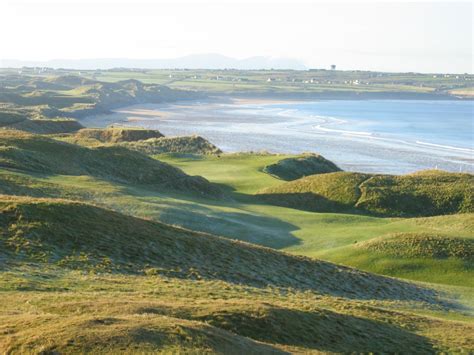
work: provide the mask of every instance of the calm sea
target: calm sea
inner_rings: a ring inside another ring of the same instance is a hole
[[[167,135],[199,134],[208,139],[225,151],[266,151],[284,153],[318,152],[347,170],[388,173],[405,173],[423,169],[442,169],[451,171],[474,172],[474,101],[366,100],[354,101],[333,100],[327,101],[275,103],[269,104],[242,104],[238,102],[196,102],[183,105],[148,105],[128,109],[129,117],[133,115],[133,122],[127,124],[144,126],[158,129]],[[146,116],[139,114],[144,109],[165,112],[154,118],[148,112]]]

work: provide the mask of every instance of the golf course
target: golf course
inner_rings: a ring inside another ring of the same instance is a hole
[[[298,154],[261,151],[229,152],[200,135],[171,136],[152,128],[127,125],[104,125],[103,117],[122,107],[140,104],[185,104],[214,95],[239,95],[238,91],[266,96],[323,97],[354,94],[348,83],[337,89],[306,89],[304,85],[272,86],[289,73],[227,72],[227,78],[241,78],[225,85],[207,78],[222,74],[215,71],[100,71],[37,73],[26,70],[20,74],[7,70],[0,71],[0,222],[0,352],[8,354],[23,353],[59,354],[80,353],[187,353],[252,354],[307,353],[407,353],[470,353],[474,350],[474,174],[434,169],[396,174],[349,170],[315,151]],[[439,95],[439,100],[468,100],[453,97],[455,90],[460,90],[454,79],[419,75],[391,77],[390,84],[381,80],[387,76],[361,72],[378,80],[374,88],[365,88],[360,95],[374,97]],[[307,73],[297,75],[334,75],[344,82],[351,73]],[[410,88],[401,83],[407,80],[417,81]],[[269,75],[275,75],[275,81],[263,81]]]

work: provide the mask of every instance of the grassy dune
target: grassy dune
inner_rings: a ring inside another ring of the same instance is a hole
[[[337,262],[344,262],[344,260],[351,260],[351,264],[359,268],[372,271],[381,274],[389,275],[427,282],[467,286],[474,287],[474,242],[472,238],[472,231],[474,227],[474,216],[470,215],[465,218],[468,231],[463,238],[432,233],[404,233],[388,234],[361,242],[326,251],[324,257]]]
[[[98,141],[102,143],[113,143],[130,142],[144,140],[152,138],[160,138],[164,136],[160,132],[156,130],[152,130],[136,128],[129,128],[111,127],[113,128],[101,129],[97,129],[89,128],[78,131],[75,135],[79,140],[94,140]]]
[[[223,153],[220,149],[205,139],[199,136],[185,136],[165,137],[159,131],[130,127],[110,127],[102,129],[82,129],[74,134],[59,134],[54,136],[55,139],[66,142],[88,147],[110,146],[123,147],[149,155],[154,155],[166,153],[199,154],[197,155],[214,155]]]
[[[187,175],[180,170],[168,164],[152,159],[145,155],[125,148],[112,146],[108,147],[87,148],[72,144],[62,142],[49,138],[17,131],[6,131],[0,131],[0,166],[18,170],[44,174],[83,175],[88,175],[103,179],[120,182],[148,185],[153,188],[170,189],[192,192],[200,195],[213,196],[221,196],[221,191],[202,177],[192,177]]]
[[[474,261],[474,239],[457,238],[434,234],[418,233],[401,233],[390,236],[361,243],[358,247],[371,251],[379,253],[385,253],[406,258],[421,257],[443,259],[452,257]]]
[[[115,108],[140,103],[156,103],[186,99],[203,97],[202,93],[170,89],[165,86],[154,84],[144,84],[136,80],[126,80],[116,83],[101,82],[70,74],[56,76],[22,75],[3,73],[0,69],[0,127],[11,129],[17,129],[35,133],[48,134],[67,133],[77,131],[83,127],[75,119],[89,115],[106,113]]]
[[[381,175],[340,172],[329,174],[314,175],[274,187],[262,190],[259,195],[267,202],[289,207],[321,212],[358,212],[389,216],[428,216],[470,212],[474,212],[474,176],[470,174],[461,174],[438,171],[424,171],[417,173],[400,176]]]
[[[474,215],[469,213],[423,218],[392,218],[346,213],[320,213],[266,204],[256,193],[265,188],[276,189],[305,179],[287,183],[263,171],[265,167],[294,156],[255,154],[231,154],[209,155],[173,154],[150,156],[119,146],[136,142],[107,143],[89,147],[16,131],[3,131],[0,135],[0,250],[0,353],[218,353],[253,354],[325,352],[394,353],[474,352],[473,331],[472,238]],[[330,173],[317,175],[327,183],[322,192],[344,206],[358,205],[361,189],[371,176],[348,173]],[[411,182],[417,197],[427,187],[458,194],[464,183],[470,187],[469,175],[437,177],[430,173],[414,175]],[[396,190],[410,185],[391,176],[390,185],[375,179],[369,191]],[[385,206],[374,195],[366,194],[370,203]],[[425,282],[418,283],[385,275]],[[363,271],[342,265],[361,267]],[[447,204],[443,199],[437,207]]]
[[[159,156],[159,159],[173,164],[192,174],[201,174],[211,181],[231,186],[237,200],[242,201],[241,210],[257,215],[267,215],[284,222],[288,225],[280,225],[280,232],[272,231],[274,237],[280,236],[288,240],[288,244],[272,243],[271,239],[265,238],[264,230],[272,230],[260,221],[241,215],[242,222],[246,223],[238,232],[240,236],[246,236],[246,230],[260,232],[261,238],[249,239],[253,242],[285,249],[291,252],[324,259],[360,268],[372,272],[422,281],[456,285],[465,285],[467,279],[473,279],[472,264],[466,260],[436,259],[427,260],[422,258],[402,259],[382,253],[369,253],[353,247],[362,242],[399,233],[427,233],[433,235],[441,235],[451,238],[471,238],[474,230],[474,217],[472,213],[422,218],[385,218],[346,213],[318,213],[262,204],[253,194],[261,190],[263,186],[272,186],[276,189],[287,184],[261,171],[266,165],[275,164],[285,156],[234,154],[218,157],[194,158],[169,155]],[[326,182],[327,192],[341,196],[340,200],[349,204],[357,201],[358,195],[356,189],[344,188],[328,174],[323,174],[316,177]],[[354,186],[353,179],[357,182],[364,180],[365,174],[337,173],[338,177],[352,182],[347,186]],[[204,217],[191,215],[181,224],[187,227],[206,230],[205,226],[192,220]],[[223,227],[214,229],[213,233],[230,236]],[[252,223],[258,224],[266,229],[253,227]],[[289,230],[290,236],[283,234],[284,229]],[[464,174],[462,178],[471,179]]]
[[[199,279],[214,279],[260,287],[273,286],[316,291],[320,293],[360,299],[391,299],[434,302],[433,293],[405,282],[392,280],[325,262],[278,252],[273,250],[209,235],[192,232],[154,222],[127,216],[111,211],[80,203],[54,199],[34,199],[26,197],[4,197],[0,203],[2,222],[6,229],[1,239],[1,254],[11,264],[29,262],[45,263],[62,267],[100,272],[113,272],[160,274],[172,277]]]
[[[154,222],[123,215],[86,204],[57,199],[36,199],[3,196],[0,203],[2,220],[0,289],[3,298],[0,307],[0,350],[5,352],[134,353],[163,351],[174,352],[272,353],[318,351],[401,352],[407,349],[419,353],[429,353],[437,350],[466,351],[474,347],[468,336],[474,327],[465,321],[454,321],[422,315],[425,309],[445,312],[456,306],[442,293],[428,287],[382,277],[324,262],[277,252],[273,250],[180,229]]]
[[[50,268],[39,271],[31,267],[0,273],[0,286],[2,290],[0,348],[1,352],[14,352],[125,353],[164,352],[253,354],[270,353],[306,353],[310,351],[336,353],[351,351],[362,352],[402,352],[431,353],[437,351],[471,351],[474,345],[469,335],[473,329],[472,324],[460,320],[454,321],[416,313],[423,305],[400,302],[352,300],[287,289],[249,287],[215,281],[178,279],[152,275],[94,274]]]
[[[334,172],[342,170],[332,162],[326,159],[320,155],[307,153],[296,157],[279,160],[278,162],[264,167],[263,171],[269,174],[277,177],[283,180],[288,180],[286,181],[295,180],[310,175]]]
[[[220,149],[205,139],[199,136],[179,136],[175,137],[164,137],[156,139],[149,139],[142,141],[122,143],[122,145],[132,150],[136,150],[149,155],[155,155],[165,153],[181,153],[188,154],[211,155],[221,154],[222,152]]]

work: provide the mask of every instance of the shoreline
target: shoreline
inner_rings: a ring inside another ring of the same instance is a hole
[[[448,101],[474,101],[474,96],[463,96],[446,93],[413,92],[395,91],[378,91],[373,92],[365,91],[323,91],[319,92],[263,92],[254,94],[242,93],[237,92],[228,94],[220,93],[209,93],[209,97],[219,97],[224,98],[229,97],[247,99],[251,99],[294,101],[306,101],[329,100],[408,100],[406,101],[419,100]]]
[[[314,117],[308,116],[301,117],[281,115],[271,110],[267,113],[248,113],[248,109],[261,110],[261,106],[277,104],[297,104],[303,102],[295,100],[278,100],[266,98],[234,98],[228,96],[224,99],[218,98],[158,104],[139,104],[116,109],[110,114],[90,116],[80,122],[89,127],[105,127],[110,125],[140,127],[158,130],[168,136],[191,135],[200,135],[226,152],[267,151],[278,154],[297,154],[307,151],[316,152],[339,164],[345,169],[366,172],[403,174],[420,170],[437,168],[454,172],[474,172],[471,168],[474,164],[473,150],[462,149],[450,146],[442,141],[436,143],[419,139],[412,142],[410,139],[396,139],[396,137],[362,134],[330,126],[315,128]]]

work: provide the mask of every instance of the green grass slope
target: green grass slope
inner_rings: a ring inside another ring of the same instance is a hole
[[[294,256],[265,248],[181,229],[155,222],[132,217],[82,203],[56,199],[39,199],[2,196],[0,200],[0,289],[2,296],[0,307],[0,352],[111,353],[143,353],[147,352],[253,354],[324,352],[397,352],[431,353],[437,351],[468,351],[474,347],[468,336],[473,326],[464,321],[451,321],[415,314],[422,307],[450,310],[457,306],[444,301],[441,293],[422,286],[374,275],[312,259]],[[396,311],[401,307],[412,311]]]
[[[376,176],[366,181],[360,186],[361,196],[356,207],[360,209],[386,215],[407,216],[428,216],[468,212],[474,212],[474,175],[470,174],[452,173],[434,170],[429,170],[402,176]]]
[[[223,153],[220,149],[207,140],[199,136],[193,135],[195,136],[184,136],[170,137],[154,138],[141,141],[123,143],[122,145],[130,149],[138,151],[150,155],[154,155],[166,153],[197,154],[195,155],[215,155]]]
[[[0,167],[44,174],[81,175],[88,175],[117,182],[150,185],[156,188],[177,190],[184,193],[189,192],[204,196],[213,197],[221,196],[221,190],[203,178],[198,176],[189,176],[179,169],[151,158],[143,154],[121,147],[106,147],[88,148],[62,142],[42,136],[30,134],[18,131],[6,131],[0,131]]]
[[[268,165],[263,168],[263,171],[280,179],[289,181],[298,179],[310,175],[334,172],[342,170],[337,165],[321,156],[321,155],[311,153],[307,153],[299,156],[280,160],[276,163]]]
[[[109,272],[160,274],[172,277],[199,279],[217,279],[229,282],[264,287],[269,285],[316,291],[320,293],[362,299],[384,299],[436,301],[434,292],[402,281],[381,277],[321,261],[286,254],[262,247],[184,230],[159,223],[131,217],[89,205],[65,200],[3,196],[0,204],[3,233],[1,237],[1,259],[7,260],[7,265],[35,262],[75,269]]]
[[[154,190],[154,185],[125,184],[91,175],[58,175],[30,170],[0,169],[0,192],[8,194],[21,194],[25,197],[1,196],[0,204],[0,353],[223,353],[227,354],[306,353],[400,353],[469,352],[474,349],[472,337],[472,293],[469,288],[454,288],[420,285],[384,277],[318,260],[286,254],[270,249],[166,225],[155,221],[166,219],[170,224],[184,222],[199,230],[213,229],[215,233],[271,245],[280,238],[293,241],[287,250],[349,264],[361,264],[365,269],[408,278],[466,286],[470,273],[456,268],[457,279],[450,281],[441,271],[454,261],[466,262],[465,258],[400,257],[357,247],[365,241],[396,232],[424,232],[454,238],[470,238],[473,228],[473,215],[465,214],[425,218],[395,219],[331,213],[316,213],[261,204],[252,194],[264,186],[277,186],[282,181],[262,172],[262,167],[277,161],[281,156],[238,154],[215,156],[172,155],[158,157],[192,174],[204,174],[212,182],[228,185],[236,200],[215,200],[172,195]],[[34,137],[28,143],[17,140],[23,150],[45,152],[44,143],[51,139]],[[34,198],[30,196],[66,197],[82,201]],[[399,267],[398,260],[418,263],[407,268]],[[104,207],[90,205],[85,201],[91,201]]]
[[[14,129],[33,133],[42,134],[51,134],[68,133],[75,132],[79,130],[83,127],[79,122],[73,119],[63,118],[56,118],[54,119],[28,119],[18,123],[13,124],[8,126],[9,129]]]
[[[346,172],[338,172],[336,173],[320,174],[310,176],[273,187],[259,191],[258,196],[265,201],[269,203],[273,203],[281,206],[319,212],[334,212],[355,211],[355,207],[361,195],[359,185],[371,177],[367,174]]]
[[[358,212],[389,216],[429,216],[470,212],[474,212],[474,176],[470,174],[461,174],[438,171],[424,171],[418,173],[400,176],[366,174],[341,172],[311,176],[259,191],[259,196],[266,202],[282,206],[321,212]]]
[[[67,118],[45,118],[31,110],[8,104],[4,105],[0,104],[0,127],[3,129],[16,129],[34,133],[45,134],[68,133],[76,131],[84,127],[80,123],[73,119]]]
[[[205,139],[199,136],[187,136],[165,137],[158,131],[138,128],[120,127],[113,127],[102,129],[83,129],[72,135],[59,135],[55,137],[59,140],[85,146],[91,147],[103,145],[113,145],[125,147],[129,149],[141,152],[148,155],[155,155],[167,153],[206,155],[215,155],[223,153],[220,149]]]
[[[464,215],[464,222],[469,226],[470,236],[460,237],[436,233],[418,232],[390,233],[371,239],[327,251],[325,257],[335,261],[343,262],[350,259],[350,264],[361,269],[382,274],[406,278],[425,282],[474,287],[474,243],[472,231],[474,230],[474,216]]]
[[[452,238],[468,238],[474,235],[474,221],[473,214],[467,213],[442,216],[417,218],[389,218],[362,214],[356,210],[357,214],[342,213],[314,212],[265,204],[252,195],[266,186],[278,187],[282,185],[282,181],[261,171],[264,166],[275,163],[283,157],[274,155],[234,154],[223,154],[219,158],[212,156],[200,157],[173,155],[159,155],[159,159],[179,167],[188,173],[202,175],[211,181],[229,186],[235,192],[234,199],[245,203],[228,205],[221,209],[209,205],[192,208],[183,213],[184,208],[168,209],[164,219],[168,223],[176,223],[185,227],[245,240],[275,248],[282,248],[292,253],[314,257],[360,268],[367,271],[404,278],[444,284],[464,286],[469,279],[473,279],[472,274],[465,261],[460,259],[449,259],[403,258],[365,251],[354,247],[365,241],[398,233],[425,233],[431,235],[440,235]],[[353,190],[339,192],[349,201],[356,201],[357,195]],[[331,174],[322,174],[320,178]],[[332,192],[337,192],[337,185]]]
[[[400,257],[405,257],[410,258],[417,257],[443,259],[451,257],[474,261],[474,239],[449,237],[440,235],[423,233],[400,233],[371,240],[358,244],[357,247],[370,251],[380,253],[384,253]]]
[[[79,131],[74,135],[79,139],[91,139],[96,140],[103,143],[111,143],[130,142],[150,139],[151,138],[160,138],[164,136],[158,131],[156,130],[143,129],[139,128],[133,128],[111,127],[112,128],[101,129],[87,128]]]

